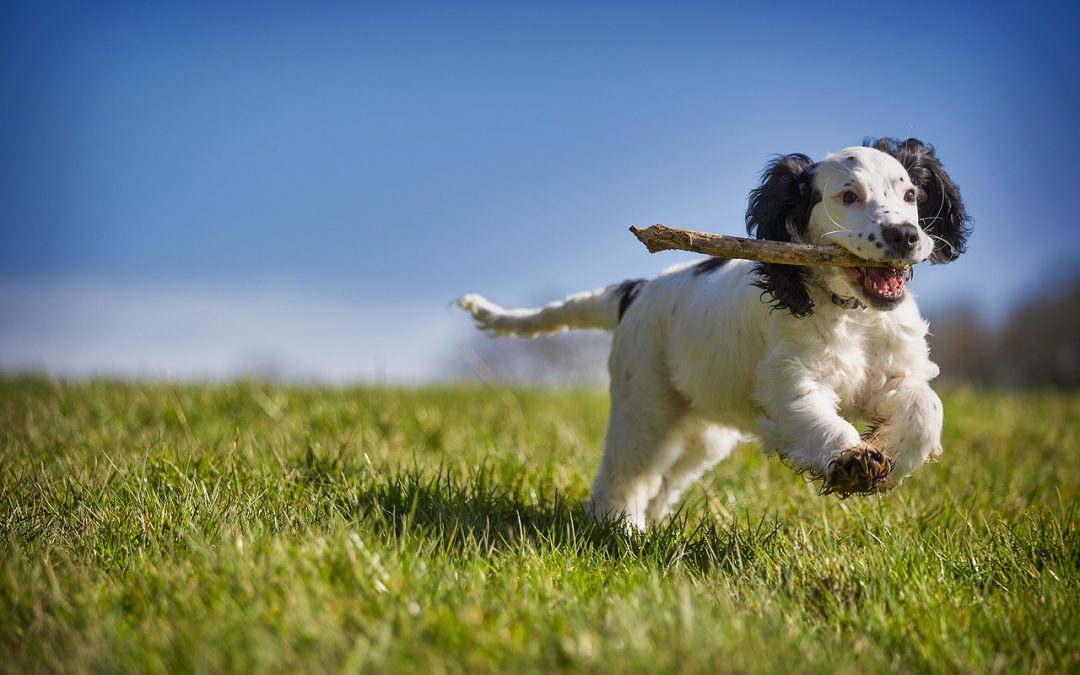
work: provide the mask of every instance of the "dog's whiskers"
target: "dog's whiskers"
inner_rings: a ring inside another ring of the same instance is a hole
[[[951,251],[953,250],[953,244],[949,241],[942,237],[928,232],[925,233],[934,241]]]
[[[937,212],[932,220],[933,223],[940,219],[941,215],[946,199],[947,199],[945,189],[940,175],[936,176],[941,192],[941,198],[939,201]]]
[[[829,211],[828,202],[824,201],[822,202],[825,215],[834,226],[838,229],[822,234],[822,238],[835,234],[842,231],[846,232],[850,230],[836,221]],[[828,179],[826,178],[824,187],[824,191],[828,192]]]
[[[855,174],[854,171],[846,166],[841,162],[837,161],[835,163],[838,168],[852,178],[855,178]]]
[[[850,230],[846,228],[842,228],[840,229],[831,231],[823,233],[821,236],[823,238],[842,232],[850,232]]]

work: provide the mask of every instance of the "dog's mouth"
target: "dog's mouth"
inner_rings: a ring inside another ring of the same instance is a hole
[[[882,309],[892,308],[902,300],[904,296],[908,270],[884,267],[843,268],[851,282],[872,305]]]

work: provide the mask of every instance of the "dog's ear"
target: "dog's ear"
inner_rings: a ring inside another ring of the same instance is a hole
[[[810,176],[813,163],[806,155],[797,153],[776,157],[763,171],[760,186],[751,191],[746,217],[747,232],[758,239],[791,242],[793,233],[804,234],[812,205]]]
[[[747,232],[758,239],[790,242],[805,234],[811,210],[818,199],[814,192],[811,180],[813,162],[804,154],[790,154],[775,158],[764,170],[760,186],[751,191],[746,216]],[[771,297],[774,308],[786,310],[796,317],[804,317],[811,314],[814,306],[806,287],[806,272],[802,267],[759,262],[754,268],[760,280],[755,284]]]
[[[913,138],[903,141],[893,138],[885,138],[877,140],[869,139],[864,144],[894,156],[906,169],[918,192],[918,209],[920,225],[925,232],[933,237],[935,246],[930,258],[933,263],[950,263],[965,252],[967,238],[971,232],[969,221],[958,187],[945,171],[932,146]]]

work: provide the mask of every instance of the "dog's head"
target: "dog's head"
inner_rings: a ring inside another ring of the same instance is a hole
[[[948,263],[962,254],[971,228],[957,187],[944,170],[932,147],[912,138],[902,142],[891,138],[866,141],[865,146],[844,149],[816,163],[800,153],[775,158],[766,168],[760,186],[751,192],[746,218],[748,232],[759,239],[805,243],[838,245],[866,261],[897,261],[912,264],[928,259],[936,263]],[[816,282],[840,298],[855,298],[871,308],[888,311],[901,303],[906,295],[904,272],[888,267],[826,268],[814,269],[763,263],[757,266],[761,287],[775,306],[799,317],[810,315],[815,307],[806,284]]]

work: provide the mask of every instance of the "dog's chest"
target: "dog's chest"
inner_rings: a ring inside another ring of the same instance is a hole
[[[825,385],[837,395],[840,409],[848,410],[859,408],[870,392],[882,387],[886,378],[884,369],[895,346],[881,327],[872,322],[861,321],[856,318],[839,320],[833,323],[818,323],[811,335],[803,335],[802,356],[801,361],[811,372],[813,379]]]

